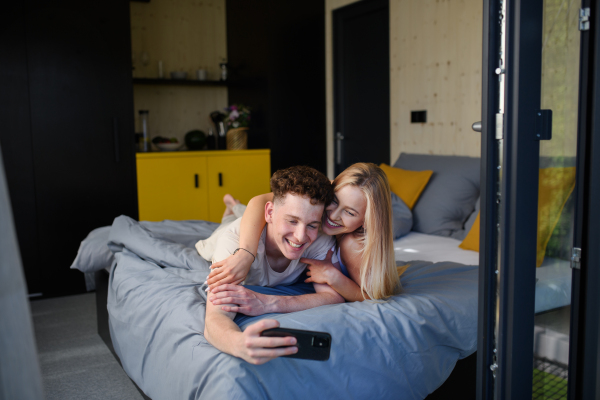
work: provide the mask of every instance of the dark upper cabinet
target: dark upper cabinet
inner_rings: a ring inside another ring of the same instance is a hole
[[[129,3],[125,1],[84,2],[68,0],[52,2],[32,1],[10,7],[9,11],[14,17],[10,26],[2,28],[0,42],[1,47],[9,46],[9,51],[2,56],[0,84],[8,89],[0,94],[0,115],[0,138],[17,232],[30,293],[37,292],[52,296],[84,291],[83,276],[79,271],[70,271],[69,267],[76,255],[79,244],[89,231],[100,226],[109,225],[116,216],[124,214],[137,218],[137,206],[131,66]]]

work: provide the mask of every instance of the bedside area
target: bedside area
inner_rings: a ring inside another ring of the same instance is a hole
[[[190,151],[136,153],[139,220],[154,221],[169,220],[206,220],[220,223],[224,209],[223,196],[228,193],[245,204],[256,195],[270,192],[269,180],[271,176],[270,157],[270,149],[254,150]]]

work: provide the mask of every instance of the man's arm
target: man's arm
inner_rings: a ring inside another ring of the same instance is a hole
[[[342,303],[344,302],[344,298],[328,285],[324,284],[314,284],[316,293],[293,296],[283,296],[267,295],[255,292],[243,286],[224,284],[212,290],[208,297],[208,302],[225,312],[239,312],[247,315],[254,316],[261,315],[267,313],[284,313],[300,311],[324,305]]]
[[[260,337],[261,332],[267,329],[279,327],[279,322],[272,319],[264,319],[247,327],[243,333],[233,321],[235,313],[222,311],[221,307],[213,306],[209,300],[206,305],[206,312],[204,336],[216,348],[228,354],[241,358],[250,363],[258,365],[277,357],[296,353],[298,349],[293,345],[297,343],[295,337]],[[282,346],[293,346],[291,347],[280,347]]]

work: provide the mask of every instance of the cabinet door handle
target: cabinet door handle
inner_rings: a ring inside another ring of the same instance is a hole
[[[197,174],[195,174],[195,188],[198,188],[199,186],[199,175]]]
[[[118,122],[118,118],[114,116],[113,121],[113,134],[114,146],[115,162],[118,163],[120,162],[119,151],[119,137]]]
[[[219,173],[219,185],[220,187],[223,186],[222,179],[222,173]]]

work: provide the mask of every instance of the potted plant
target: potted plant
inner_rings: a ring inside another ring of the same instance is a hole
[[[225,115],[223,119],[223,122],[227,130],[227,149],[232,150],[247,149],[247,131],[248,131],[251,118],[250,114],[251,114],[250,108],[241,104],[235,104],[225,108]]]

